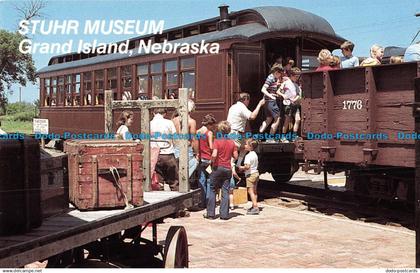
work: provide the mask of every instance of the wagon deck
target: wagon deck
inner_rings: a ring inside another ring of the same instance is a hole
[[[144,193],[144,206],[126,210],[109,210],[82,212],[78,210],[74,209],[66,213],[61,214],[46,219],[40,227],[22,235],[2,237],[0,237],[0,268],[9,267],[20,267],[32,262],[44,259],[71,249],[81,246],[99,239],[139,225],[147,223],[172,214],[183,208],[189,208],[199,203],[200,194],[199,190],[195,190],[188,193],[157,191]]]

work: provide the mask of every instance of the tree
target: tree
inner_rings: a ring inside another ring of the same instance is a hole
[[[10,90],[11,85],[17,83],[21,84],[22,86],[26,86],[27,81],[34,83],[36,79],[35,74],[35,67],[31,54],[24,54],[19,51],[19,44],[25,37],[17,32],[13,33],[5,30],[0,30],[0,92],[3,96],[5,91]]]
[[[35,83],[36,78],[34,62],[30,54],[22,54],[19,50],[19,43],[26,37],[17,32],[12,32],[4,30],[0,30],[0,110],[5,108],[7,103],[6,92],[9,91],[12,85],[17,83],[23,86],[26,86],[27,82]],[[29,20],[37,17],[41,17],[41,9],[45,7],[45,2],[38,0],[30,0],[32,1],[23,2],[21,6],[17,6],[15,7],[21,15],[22,19]]]

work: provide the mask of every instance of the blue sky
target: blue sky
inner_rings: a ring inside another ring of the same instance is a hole
[[[223,2],[230,6],[229,11],[235,11],[260,6],[281,6],[292,7],[308,11],[325,18],[332,26],[339,35],[354,42],[356,46],[354,52],[356,56],[368,56],[370,46],[375,43],[385,46],[398,46],[407,47],[416,33],[420,28],[420,17],[415,18],[414,14],[420,12],[420,0],[375,0],[371,1],[361,0],[344,1],[340,0],[253,0],[209,0],[162,0],[114,1],[109,0],[95,1],[69,1],[49,0],[43,12],[46,20],[55,20],[72,19],[80,21],[102,19],[143,20],[165,20],[165,29],[213,17],[219,15],[218,6]],[[98,39],[99,42],[110,42],[124,40],[132,37],[124,35],[95,36],[73,35],[50,35],[46,36],[36,35],[33,42],[64,42],[70,39],[79,40],[79,39],[90,40]],[[14,6],[23,1],[0,0],[0,29],[16,30],[19,18]],[[37,86],[30,85],[22,88],[22,97],[24,101],[33,101],[39,97]],[[48,54],[34,54],[34,58],[37,69],[44,67],[52,56]],[[13,86],[14,94],[9,96],[9,100],[13,102],[18,100],[18,86]]]

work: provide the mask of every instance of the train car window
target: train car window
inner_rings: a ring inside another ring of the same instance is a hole
[[[132,84],[132,66],[130,65],[126,65],[128,66],[123,66],[121,70],[121,78],[123,90],[122,100],[132,100],[131,88]]]
[[[154,97],[155,96],[159,98],[163,98],[162,85],[163,84],[162,77],[162,69],[163,67],[161,62],[157,62],[159,63],[152,63],[151,66],[151,71],[152,75],[151,77],[152,97]]]
[[[81,81],[80,74],[76,74],[74,77],[74,87],[75,85],[73,96],[73,106],[79,106],[80,104],[80,90],[81,86],[80,79]]]
[[[181,64],[181,87],[184,88],[188,88],[189,92],[189,98],[191,99],[195,99],[195,59],[194,57],[190,57],[188,58],[182,58],[180,62]]]
[[[66,77],[65,88],[65,92],[64,105],[67,106],[71,106],[72,104],[72,98],[71,100],[72,92],[72,79],[73,79],[71,75],[67,75]]]
[[[45,78],[44,81],[44,106],[50,106],[50,78]]]
[[[59,105],[63,106],[64,104],[65,97],[64,94],[64,81],[65,77],[64,76],[60,76],[59,78],[58,76],[58,90],[57,99],[58,105]]]
[[[95,73],[95,92],[96,102],[94,102],[98,105],[103,105],[104,103],[104,71],[102,70],[96,70]]]
[[[162,63],[160,62],[158,63],[152,63],[151,66],[151,73],[162,73]]]
[[[152,83],[151,82],[152,90],[152,97],[156,96],[157,97],[162,98],[162,75],[154,75],[151,77]]]
[[[142,97],[147,96],[149,83],[149,79],[148,75],[149,73],[147,64],[141,64],[137,66],[137,75],[138,87],[137,85],[138,99],[139,99]]]
[[[83,78],[84,96],[84,105],[92,105],[92,72],[88,71],[90,72],[87,72],[83,73]]]
[[[51,101],[51,105],[49,106],[56,106],[57,104],[57,77],[54,77],[52,81],[52,90]]]
[[[147,75],[149,73],[148,70],[148,65],[146,64],[139,64],[141,65],[137,65],[137,75]]]
[[[165,62],[166,82],[166,86],[165,88],[166,92],[165,94],[165,98],[171,98],[173,99],[178,97],[177,93],[178,87],[178,60],[174,59],[176,60],[170,60]]]
[[[184,88],[188,88],[189,90],[189,95],[190,99],[195,99],[195,72],[193,71],[190,71],[186,72],[182,72],[181,77],[181,87]]]
[[[182,70],[186,69],[195,68],[195,61],[194,57],[190,57],[192,58],[182,58],[181,61],[181,68]]]
[[[165,64],[165,71],[177,71],[178,69],[178,65],[177,60],[173,60],[169,61],[166,61]]]
[[[117,100],[117,69],[115,68],[109,68],[111,69],[107,69],[107,73],[108,79],[106,89],[111,89],[113,92],[113,99],[116,100]]]

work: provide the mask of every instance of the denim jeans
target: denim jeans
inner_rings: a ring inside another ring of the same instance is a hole
[[[192,147],[190,145],[188,148],[189,172],[189,177],[191,177],[191,176],[198,166],[199,163],[197,159],[195,158]],[[178,147],[174,147],[174,152],[175,158],[179,159],[180,151]]]
[[[210,186],[209,175],[206,170],[206,169],[210,164],[211,160],[201,159],[201,161],[198,168],[199,176],[199,184],[201,191],[201,202],[200,206],[202,207],[206,207],[208,195],[208,193]]]
[[[230,178],[232,177],[232,173],[231,169],[226,168],[218,166],[214,168],[210,176],[210,188],[208,192],[207,209],[207,214],[210,218],[215,216],[216,199],[216,193],[221,187],[222,193],[220,207],[220,217],[227,219],[229,215],[229,190]]]

